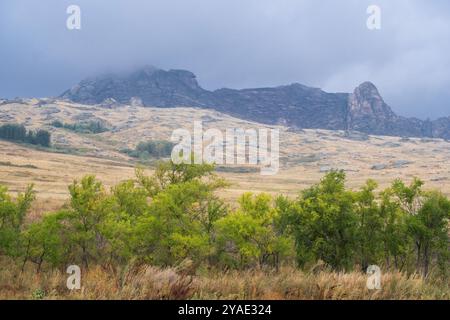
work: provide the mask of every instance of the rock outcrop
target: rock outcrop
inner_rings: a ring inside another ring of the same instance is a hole
[[[377,89],[372,83],[366,82],[357,87],[353,93],[328,93],[318,88],[312,88],[296,83],[279,87],[236,90],[232,89],[206,90],[199,85],[194,74],[184,70],[163,70],[152,67],[146,67],[126,75],[106,75],[81,81],[78,85],[63,93],[61,97],[78,103],[111,105],[111,101],[118,104],[141,105],[159,107],[171,107],[184,106],[214,109],[244,119],[270,124],[281,124],[299,129],[305,128],[356,131],[368,134],[417,137],[450,138],[450,118],[443,118],[433,121],[397,116],[384,101]]]
[[[432,130],[433,124],[429,121],[424,121],[414,118],[407,118],[396,115],[388,105],[384,101],[374,84],[370,82],[365,82],[357,87],[352,94],[349,95],[348,103],[347,124],[347,129],[378,135],[406,136],[421,137],[434,137]]]

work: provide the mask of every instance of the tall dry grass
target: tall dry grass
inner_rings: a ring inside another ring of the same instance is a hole
[[[66,280],[69,275],[57,270],[43,272],[38,275],[31,267],[23,272],[12,263],[7,269],[3,260],[0,272],[0,299],[143,299],[268,299],[272,300],[285,299],[392,299],[396,300],[407,299],[450,299],[450,285],[442,281],[425,280],[418,276],[407,276],[400,273],[388,273],[383,275],[381,280],[382,288],[378,290],[368,290],[366,286],[367,275],[358,272],[340,273],[326,271],[307,273],[291,267],[283,268],[277,272],[266,272],[259,270],[221,272],[217,271],[201,271],[193,276],[173,268],[162,269],[150,266],[131,267],[120,270],[106,270],[100,267],[94,267],[82,273],[82,289],[71,291],[66,288]]]

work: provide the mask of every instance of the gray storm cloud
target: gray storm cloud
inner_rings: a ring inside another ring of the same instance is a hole
[[[196,74],[201,85],[208,89],[272,86],[297,82],[331,91],[349,92],[360,83],[367,80],[374,82],[393,109],[402,115],[434,118],[450,114],[450,5],[449,1],[401,0],[392,1],[334,0],[214,0],[117,0],[113,1],[91,0],[44,0],[40,1],[2,0],[0,4],[0,97],[56,96],[85,77],[108,71],[119,71],[150,64],[166,69],[177,68],[188,69]],[[73,3],[81,7],[82,27],[81,31],[69,31],[66,27],[66,8]],[[371,31],[366,28],[366,9],[371,3],[381,6],[381,30]]]

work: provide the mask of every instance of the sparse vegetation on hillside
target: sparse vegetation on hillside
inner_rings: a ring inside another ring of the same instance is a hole
[[[127,154],[132,157],[141,159],[146,160],[150,158],[154,158],[158,159],[170,157],[174,144],[168,141],[156,140],[157,141],[140,142],[134,150],[126,149],[122,150],[122,152]]]
[[[40,145],[45,147],[49,147],[51,143],[51,135],[48,131],[40,129],[35,132],[31,130],[27,130],[24,125],[14,124],[5,124],[0,126],[0,139],[17,142],[22,142],[31,144],[36,145]]]
[[[90,133],[95,134],[102,133],[108,131],[108,127],[107,129],[100,121],[93,121],[76,123],[72,124],[64,123],[58,120],[56,120],[51,123],[52,127],[58,128],[62,128],[73,131],[79,133]]]
[[[246,193],[241,196],[237,208],[233,208],[218,197],[216,191],[226,186],[226,182],[216,176],[212,165],[192,165],[167,163],[161,163],[152,177],[145,175],[141,169],[137,169],[135,179],[122,182],[107,191],[94,176],[87,176],[69,186],[70,201],[64,208],[33,221],[27,221],[26,215],[34,198],[32,185],[14,201],[4,187],[0,187],[0,252],[3,274],[19,269],[43,273],[48,277],[59,276],[54,270],[63,270],[68,264],[79,264],[89,274],[100,272],[99,277],[110,278],[129,273],[122,281],[124,290],[137,275],[151,265],[159,272],[168,267],[173,268],[179,276],[197,275],[194,283],[182,278],[178,284],[186,297],[195,298],[206,294],[210,297],[226,295],[226,284],[222,289],[205,275],[232,270],[248,277],[249,281],[256,281],[262,271],[269,272],[272,285],[261,284],[262,288],[231,290],[243,298],[263,297],[267,294],[276,294],[283,298],[305,298],[311,281],[323,281],[322,276],[309,275],[308,270],[328,273],[330,277],[346,282],[337,272],[353,273],[354,285],[362,281],[358,274],[371,264],[377,264],[386,272],[393,272],[392,281],[402,282],[406,286],[425,288],[423,292],[406,292],[404,298],[430,296],[448,298],[449,240],[450,201],[437,191],[422,191],[422,181],[416,179],[408,186],[398,179],[388,188],[380,193],[375,193],[376,183],[370,180],[359,192],[346,189],[344,172],[332,171],[317,184],[301,192],[297,199],[259,194]],[[291,280],[299,286],[292,295],[277,289],[283,287],[283,273],[286,268],[299,268]],[[310,297],[343,298],[342,293],[328,289],[327,294],[312,290]],[[371,297],[364,289],[357,297]],[[433,278],[441,281],[433,291]],[[99,270],[111,270],[111,275]],[[101,282],[89,286],[102,286]],[[169,294],[165,298],[175,298]]]

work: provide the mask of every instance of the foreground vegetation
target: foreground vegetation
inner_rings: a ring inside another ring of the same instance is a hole
[[[197,270],[195,275],[189,274],[180,267],[170,267],[164,268],[145,265],[141,265],[117,270],[98,266],[92,267],[82,273],[82,290],[69,291],[66,286],[67,274],[58,270],[37,273],[28,268],[23,272],[13,266],[0,269],[0,299],[165,299],[268,299],[272,300],[285,299],[297,300],[322,299],[433,299],[450,300],[450,289],[448,284],[430,279],[426,281],[419,275],[410,275],[394,272],[383,274],[381,280],[382,286],[380,290],[368,290],[366,286],[367,275],[359,272],[340,273],[327,270],[317,272],[290,267],[283,267],[277,272],[252,269],[246,270]],[[7,262],[2,261],[2,267]]]
[[[329,173],[317,184],[301,192],[295,200],[280,196],[273,198],[266,194],[243,194],[235,207],[226,204],[218,195],[227,183],[214,174],[214,166],[178,164],[160,163],[154,175],[146,176],[141,169],[136,169],[136,178],[116,185],[108,192],[94,176],[87,176],[69,186],[71,199],[61,210],[49,213],[37,220],[28,219],[27,214],[35,197],[32,186],[13,200],[5,187],[0,187],[0,296],[8,297],[139,298],[275,298],[286,299],[335,298],[449,299],[449,233],[450,201],[438,191],[423,191],[421,180],[415,179],[409,186],[397,179],[388,189],[378,192],[376,183],[370,179],[359,192],[345,189],[345,173],[337,171]],[[70,293],[65,286],[65,267],[79,264],[83,270],[83,291]],[[384,274],[380,291],[367,291],[365,269],[372,264],[381,266]]]

